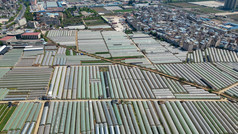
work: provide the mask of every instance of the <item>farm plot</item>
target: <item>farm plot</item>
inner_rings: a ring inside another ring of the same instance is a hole
[[[0,104],[0,131],[1,133],[5,125],[8,121],[14,111],[16,107],[17,106],[12,106],[10,107],[6,104]]]
[[[201,85],[207,86],[215,90],[218,90],[224,88],[237,82],[238,80],[227,73],[223,71],[220,70],[210,63],[194,63],[190,64],[164,64],[158,65],[156,66],[158,70],[168,74],[171,75],[175,76],[197,83]]]
[[[52,70],[51,68],[35,67],[30,67],[26,68],[14,68],[10,71],[3,77],[0,80],[0,88],[6,88],[10,89],[8,92],[8,93],[3,100],[15,100],[30,99],[34,99],[39,98],[45,95],[47,90],[50,79],[51,74]]]
[[[45,53],[37,56],[34,62],[34,65],[51,66],[52,66],[54,61],[54,58],[56,54],[56,51],[45,51]]]
[[[86,30],[84,31],[79,31],[78,34],[78,49],[91,53],[95,54],[100,53],[104,53],[109,54],[107,47],[103,39],[100,31],[90,31]]]
[[[30,102],[32,103],[24,102],[20,102],[16,107],[15,105],[10,107],[7,113],[6,118],[1,124],[3,128],[1,130],[0,128],[0,132],[7,133],[33,133],[34,127],[35,129],[36,124],[39,114],[42,104],[42,103],[35,102],[37,103]],[[4,105],[6,105],[5,103]],[[1,108],[1,104],[0,106]]]
[[[221,70],[232,76],[237,79],[238,79],[238,63],[214,63],[215,66]]]
[[[237,97],[238,99],[238,86],[234,86],[236,87],[233,87],[229,89],[226,91],[224,92],[227,94],[233,97]]]
[[[196,134],[203,133],[237,133],[237,108],[237,104],[229,102],[190,101],[185,102],[173,101],[160,102],[154,101],[155,102],[147,101],[125,101],[121,102],[113,101],[63,101],[61,102],[51,102],[45,106],[38,131],[38,134],[61,133],[69,134],[80,133],[94,133],[98,134],[111,133],[133,133],[142,134],[149,133],[149,134],[156,133],[192,133]]]
[[[9,91],[9,89],[4,88],[0,88],[0,100],[3,100],[8,93]]]
[[[60,44],[60,45],[69,46],[76,46],[75,36],[76,32],[75,30],[50,30],[47,36],[49,38],[53,41]]]
[[[33,65],[36,60],[37,56],[44,53],[44,50],[42,49],[38,49],[40,50],[33,50],[27,51],[23,51],[23,55],[20,59],[15,66],[18,67],[28,67]]]
[[[191,52],[193,53],[188,53],[187,57],[187,61],[188,63],[192,63],[209,62],[237,62],[238,60],[237,54],[236,52],[222,49],[214,48],[208,48],[204,51],[198,50]]]
[[[182,51],[176,48],[171,47],[168,43],[160,41],[157,41],[151,37],[147,35],[139,33],[135,33],[132,38],[132,39],[142,51],[143,51],[150,61],[156,64],[157,63],[177,63],[185,61],[187,52]]]
[[[143,57],[143,54],[137,50],[137,48],[127,36],[126,34],[122,32],[112,31],[104,31],[103,30],[102,35],[106,43],[108,49],[110,53],[113,58],[118,57],[126,58],[137,57]]]
[[[197,89],[192,87],[184,86],[178,82],[153,73],[147,71],[143,71],[137,68],[129,68],[124,66],[116,65],[108,66],[73,66],[69,67],[63,66],[56,66],[54,72],[50,86],[48,96],[54,99],[87,99],[114,98],[118,99],[119,98],[123,99],[136,98],[175,98],[177,96],[187,95],[191,97],[188,99],[196,98],[200,98],[219,99],[219,97],[214,95],[207,92],[202,92],[201,89]],[[190,92],[190,90],[197,90],[197,92]]]
[[[15,66],[15,65],[21,57],[22,55],[23,50],[21,49],[11,49],[13,50],[9,50],[9,52],[8,52],[4,55],[0,56],[0,67],[11,67]]]
[[[131,58],[120,61],[126,63],[127,63],[135,65],[137,65],[149,68],[155,68],[147,59],[143,57],[144,58]]]
[[[103,61],[102,60],[87,56],[88,55],[81,55],[77,54],[77,55],[68,56],[64,55],[57,55],[55,58],[55,59],[53,63],[53,65],[89,65],[104,64],[111,64],[111,63]]]
[[[0,78],[2,78],[10,69],[11,68],[0,68]]]

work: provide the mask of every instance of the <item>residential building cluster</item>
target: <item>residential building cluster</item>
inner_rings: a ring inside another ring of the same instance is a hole
[[[5,23],[7,22],[9,18],[14,17],[16,14],[17,16],[18,10],[18,8],[21,6],[18,4],[18,0],[0,0],[0,18],[3,18],[1,19],[2,21],[0,23],[4,24]],[[2,20],[3,19],[5,20]]]
[[[130,13],[125,14],[128,23],[138,31],[143,31],[146,33],[152,33],[160,38],[165,40],[170,43],[181,47],[186,50],[190,51],[198,49],[204,49],[208,47],[219,47],[238,51],[238,35],[232,31],[238,28],[236,24],[230,23],[222,23],[218,24],[207,18],[202,17],[198,15],[190,14],[192,13],[187,13],[180,9],[174,8],[169,7],[161,5],[151,6],[148,5],[140,8]]]

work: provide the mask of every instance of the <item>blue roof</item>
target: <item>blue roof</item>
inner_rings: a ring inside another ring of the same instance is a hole
[[[57,2],[59,7],[62,7],[62,0],[61,2]]]
[[[226,26],[222,26],[222,27],[227,29],[228,30],[233,30],[238,29],[238,24],[228,22],[228,23],[223,24]],[[229,25],[233,27],[228,27],[230,28],[226,27],[227,26],[225,25]]]

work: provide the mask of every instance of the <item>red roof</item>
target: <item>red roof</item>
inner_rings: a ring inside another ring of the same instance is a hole
[[[25,33],[21,35],[35,35],[37,36],[42,33],[39,32],[35,32],[31,33]]]
[[[7,36],[1,39],[0,40],[1,41],[6,41],[10,39],[16,37],[14,36]]]

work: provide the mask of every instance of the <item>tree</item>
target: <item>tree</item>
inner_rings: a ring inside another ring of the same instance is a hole
[[[135,0],[129,0],[128,5],[133,5],[131,4],[135,3]]]

